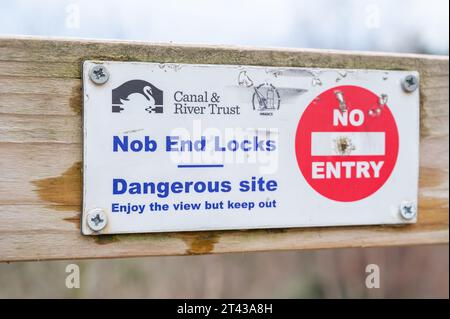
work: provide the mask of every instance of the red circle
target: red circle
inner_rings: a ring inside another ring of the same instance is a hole
[[[399,145],[398,129],[394,118],[387,105],[380,105],[380,97],[365,88],[354,86],[340,86],[328,90],[322,93],[310,103],[302,115],[297,128],[295,146],[297,161],[302,174],[310,186],[316,191],[329,199],[341,202],[351,202],[363,199],[373,194],[383,186],[393,171],[397,160]],[[384,133],[384,155],[372,155],[366,152],[362,155],[353,155],[349,154],[337,155],[336,150],[331,154],[312,155],[312,132],[316,133],[325,132],[351,132]],[[347,117],[354,111],[355,116],[360,110],[364,116],[364,122],[359,125],[357,115],[352,125],[349,120],[347,126],[343,125],[341,120],[337,126],[333,125],[333,114],[335,110],[342,112],[338,98],[340,94],[345,102]],[[334,173],[337,168],[340,168],[341,176]],[[356,167],[360,168],[358,177]],[[329,174],[325,173],[329,166]],[[313,177],[313,165],[315,166]],[[365,168],[363,173],[361,167]],[[379,175],[375,176],[378,170]]]

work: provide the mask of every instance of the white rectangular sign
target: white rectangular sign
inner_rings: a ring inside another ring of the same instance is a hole
[[[399,71],[318,69],[220,65],[202,65],[85,61],[83,68],[84,108],[84,172],[82,232],[87,235],[126,233],[354,225],[415,223],[417,217],[419,150],[419,106],[418,73]]]

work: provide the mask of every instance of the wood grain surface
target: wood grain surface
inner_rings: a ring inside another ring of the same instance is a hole
[[[235,47],[152,44],[133,42],[109,42],[30,38],[0,38],[0,261],[91,258],[194,254],[278,250],[384,246],[447,243],[449,239],[448,165],[449,153],[449,65],[447,56],[433,56],[289,49],[262,49]],[[421,137],[419,221],[416,225],[393,226],[334,227],[320,228],[168,233],[129,235],[82,236],[80,232],[80,218],[82,186],[82,131],[81,72],[82,62],[87,59],[132,61],[225,64],[303,67],[403,70],[418,70],[421,75]]]

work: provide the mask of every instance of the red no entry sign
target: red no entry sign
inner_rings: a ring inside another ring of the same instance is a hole
[[[366,198],[380,189],[389,177],[396,163],[399,146],[399,139],[397,126],[394,118],[386,102],[387,97],[379,96],[364,88],[355,86],[340,86],[325,91],[310,103],[303,114],[298,124],[295,145],[298,164],[301,171],[306,180],[313,189],[324,196],[335,201],[346,202],[356,201]]]

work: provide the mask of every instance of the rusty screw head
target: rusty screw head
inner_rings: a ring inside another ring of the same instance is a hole
[[[100,64],[97,64],[92,67],[89,71],[89,76],[92,81],[96,84],[101,85],[107,82],[109,78],[109,72],[105,66]]]
[[[417,76],[413,75],[409,75],[405,77],[402,82],[402,87],[405,92],[410,93],[411,93],[417,90],[419,86],[419,80]]]
[[[107,222],[107,217],[105,213],[102,209],[97,208],[88,212],[86,219],[88,225],[90,229],[96,232],[97,232],[101,230],[106,226]]]
[[[410,201],[403,201],[400,205],[400,215],[406,220],[410,220],[414,219],[417,215],[417,209],[416,204]]]

